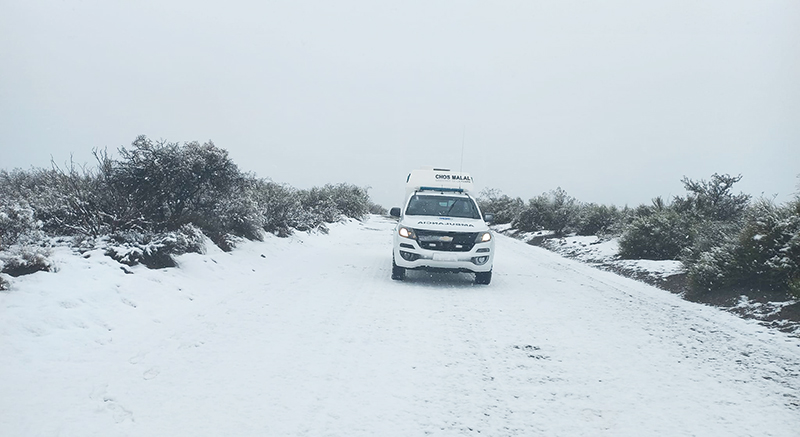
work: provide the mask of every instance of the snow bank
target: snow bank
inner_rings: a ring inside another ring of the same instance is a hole
[[[332,225],[329,235],[298,234],[284,239],[268,236],[264,242],[245,242],[228,254],[208,245],[208,253],[177,256],[178,268],[156,270],[121,265],[98,250],[80,254],[62,246],[51,254],[58,270],[14,278],[13,289],[0,293],[0,435],[373,436],[441,435],[742,436],[795,436],[800,419],[799,340],[707,306],[689,303],[673,295],[499,235],[495,273],[491,286],[475,286],[470,275],[411,272],[406,282],[390,281],[392,221],[374,217],[367,221]]]

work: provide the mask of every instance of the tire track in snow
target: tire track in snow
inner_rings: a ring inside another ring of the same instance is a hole
[[[738,333],[736,325],[755,325],[731,315],[723,317],[718,310],[700,305],[681,306],[674,303],[663,302],[662,306],[653,306],[653,300],[635,292],[630,284],[640,285],[611,273],[588,276],[574,266],[572,260],[564,260],[564,264],[558,264],[558,270],[565,272],[565,276],[580,277],[586,286],[603,296],[607,306],[615,309],[615,317],[629,320],[645,331],[657,341],[675,346],[679,355],[694,365],[696,372],[705,372],[715,378],[730,378],[740,383],[747,383],[761,379],[772,380],[784,388],[783,393],[787,406],[800,409],[797,396],[800,391],[800,358],[783,353],[781,348],[770,347],[769,352],[759,348]],[[736,362],[743,370],[734,376],[725,374],[731,370],[721,362]],[[781,338],[781,334],[764,327],[756,327],[756,331]],[[672,327],[670,331],[665,331],[664,326]],[[616,292],[612,296],[609,291]]]
[[[3,383],[10,394],[0,417],[0,434],[163,435],[410,436],[528,436],[532,435],[605,436],[795,436],[800,417],[796,401],[800,355],[796,339],[639,283],[566,260],[554,254],[498,235],[494,283],[475,287],[470,275],[411,274],[406,282],[390,281],[392,221],[373,216],[368,222],[332,225],[330,236],[307,235],[245,243],[231,253],[190,254],[180,257],[180,269],[122,274],[116,266],[81,258],[64,263],[63,271],[14,282],[22,290],[0,297],[7,317],[2,324],[2,371],[12,376]],[[64,282],[80,284],[87,264],[120,286],[120,294],[101,280],[88,293],[84,287],[61,287]],[[65,327],[83,324],[90,328],[53,329],[50,308],[63,318]],[[57,418],[47,414],[60,409],[65,412]],[[121,296],[136,304],[135,308],[120,301]]]
[[[797,344],[779,333],[759,327],[720,311],[683,301],[677,297],[637,282],[584,266],[537,248],[500,238],[505,244],[498,247],[498,266],[504,262],[503,251],[507,249],[511,261],[507,266],[517,270],[525,269],[526,259],[541,269],[541,275],[532,283],[557,291],[561,306],[560,313],[568,317],[561,320],[551,319],[548,328],[552,336],[570,325],[582,327],[559,334],[564,347],[584,344],[583,350],[566,351],[562,346],[559,355],[569,352],[567,358],[583,356],[589,359],[587,369],[617,386],[621,396],[599,390],[595,393],[587,392],[596,401],[602,397],[647,405],[659,404],[675,409],[670,414],[685,414],[670,423],[662,417],[641,426],[642,432],[653,427],[652,422],[677,434],[713,433],[725,428],[734,435],[757,435],[764,431],[760,428],[737,427],[732,415],[753,413],[781,417],[780,409],[785,406],[794,411],[792,422],[797,422],[796,398],[798,354],[784,343]],[[783,372],[774,384],[764,383],[758,369],[768,369],[775,360],[783,364]],[[740,356],[744,349],[758,349],[761,355],[743,367]],[[699,418],[713,413],[696,414],[690,412],[692,403],[722,415],[712,420]],[[684,406],[658,394],[658,390],[684,397]],[[716,388],[705,394],[698,393],[694,386],[702,387],[712,383]],[[630,411],[616,410],[620,420],[630,421]],[[723,407],[709,409],[704,399]],[[619,372],[627,367],[632,373],[628,378]],[[516,271],[513,280],[524,278],[523,274]],[[618,368],[607,366],[604,362],[617,363]],[[611,347],[611,354],[597,346]],[[541,295],[542,303],[550,300],[547,295]],[[611,424],[617,427],[625,423],[618,420]],[[582,335],[593,341],[578,341]],[[571,377],[579,376],[571,369]]]

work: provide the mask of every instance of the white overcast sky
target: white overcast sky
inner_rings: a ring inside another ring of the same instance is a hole
[[[407,171],[425,165],[460,168],[464,143],[463,168],[474,176],[477,187],[492,187],[526,199],[560,186],[580,201],[635,205],[649,202],[652,197],[684,194],[680,178],[707,179],[715,172],[744,175],[736,190],[787,200],[797,192],[800,169],[800,1],[409,1],[219,1],[1,0],[0,5],[0,169],[49,167],[50,159],[91,163],[92,148],[128,146],[138,134],[177,142],[210,140],[227,150],[241,169],[301,188],[343,181],[369,187],[374,200],[388,207],[401,203]]]

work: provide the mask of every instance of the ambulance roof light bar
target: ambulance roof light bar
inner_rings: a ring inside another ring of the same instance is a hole
[[[437,187],[422,186],[420,187],[419,187],[418,191],[428,191],[449,192],[454,192],[463,193],[465,189],[461,188],[457,188]]]

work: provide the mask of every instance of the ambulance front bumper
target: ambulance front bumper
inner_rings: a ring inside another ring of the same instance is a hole
[[[494,250],[492,242],[481,243],[475,244],[473,248],[467,252],[445,251],[432,250],[421,248],[416,241],[409,239],[402,239],[394,248],[394,259],[397,266],[409,269],[418,269],[434,271],[486,272],[492,270]]]

